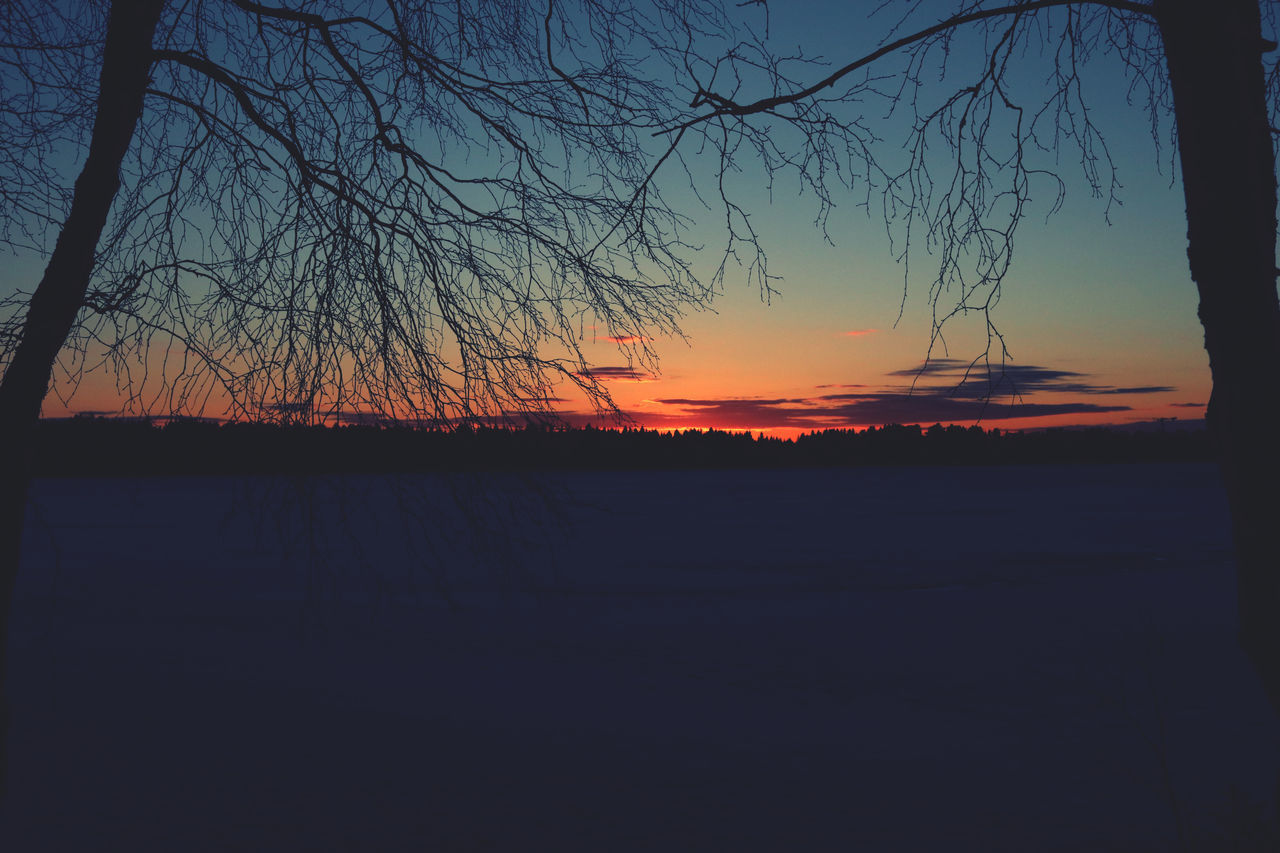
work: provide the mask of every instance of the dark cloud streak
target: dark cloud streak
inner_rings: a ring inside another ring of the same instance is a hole
[[[579,371],[578,375],[586,378],[604,381],[630,381],[641,382],[652,381],[656,378],[652,375],[632,367],[610,366],[594,367]]]
[[[1072,414],[1089,414],[1128,411],[1130,406],[1069,402],[1044,403],[1024,402],[1013,404],[923,393],[885,392],[854,395],[831,395],[815,401],[791,400],[659,400],[655,402],[683,408],[684,413],[635,414],[638,421],[655,426],[703,425],[739,429],[756,428],[760,429],[793,428],[805,429],[844,428],[874,424],[990,421]]]
[[[1040,394],[1075,395],[1086,397],[1153,394],[1174,391],[1173,386],[1115,386],[1095,384],[1087,374],[1035,365],[1007,365],[988,374],[985,365],[944,358],[931,361],[926,366],[892,371],[885,375],[896,378],[909,377],[917,380],[912,386],[900,385],[874,390],[855,384],[828,384],[815,387],[816,391],[840,390],[808,398],[666,398],[654,401],[670,409],[654,414],[634,414],[637,420],[654,427],[711,426],[733,429],[808,429],[837,428],[894,423],[964,423],[1132,411],[1132,406],[1060,399],[1044,402],[1030,398]]]
[[[988,368],[983,363],[973,364],[956,359],[934,359],[924,366],[891,371],[887,376],[920,378],[927,377],[952,379],[951,395],[959,397],[982,398],[1013,394],[1021,395],[1043,391],[1095,395],[1138,394],[1166,393],[1177,389],[1171,386],[1140,386],[1120,387],[1094,384],[1085,381],[1089,376],[1077,372],[1032,365],[1009,364]],[[930,394],[938,389],[928,388]]]

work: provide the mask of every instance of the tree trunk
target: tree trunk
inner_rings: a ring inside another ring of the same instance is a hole
[[[1188,222],[1190,271],[1200,293],[1200,313],[1214,383],[1207,415],[1230,506],[1237,571],[1240,642],[1254,666],[1276,711],[1280,714],[1280,538],[1273,532],[1280,521],[1280,387],[1280,309],[1276,288],[1276,178],[1261,53],[1273,47],[1262,40],[1258,0],[1157,0],[1156,13],[1164,42],[1174,102]]]
[[[151,43],[165,0],[130,0],[113,3],[108,20],[96,112],[88,156],[74,187],[72,206],[41,280],[30,301],[21,337],[0,383],[0,445],[6,457],[0,473],[0,795],[4,789],[9,711],[6,682],[9,617],[18,567],[28,485],[32,432],[48,387],[54,363],[81,308],[94,264],[97,245],[120,182],[119,169],[131,142],[142,107],[151,64]]]

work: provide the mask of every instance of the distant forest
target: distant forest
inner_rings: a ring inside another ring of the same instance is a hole
[[[1054,429],[1030,432],[937,425],[930,427],[891,425],[863,430],[829,430],[810,433],[793,440],[722,431],[663,432],[645,429],[549,428],[459,428],[451,431],[369,426],[294,426],[178,420],[159,426],[144,420],[97,418],[45,419],[37,428],[33,462],[36,476],[381,473],[480,470],[574,469],[579,470],[815,467],[879,465],[989,465],[1055,463],[1117,463],[1211,461],[1211,448],[1205,430]]]

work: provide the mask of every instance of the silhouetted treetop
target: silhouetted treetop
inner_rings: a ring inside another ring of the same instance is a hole
[[[77,322],[70,331],[55,388],[64,395],[87,370],[106,362],[133,409],[198,412],[210,399],[229,398],[232,412],[282,420],[349,409],[442,419],[545,408],[555,382],[569,381],[604,403],[608,392],[590,377],[579,345],[585,326],[629,342],[629,357],[648,361],[652,336],[676,333],[681,312],[710,298],[710,290],[690,275],[681,219],[650,180],[664,150],[651,136],[689,96],[680,86],[689,39],[714,40],[729,24],[715,4],[616,0],[368,3],[202,1],[152,4],[158,17],[137,126],[122,129],[128,144]],[[49,252],[72,206],[72,179],[99,120],[99,74],[119,4],[84,2],[10,5],[0,18],[0,57],[5,92],[0,129],[8,141],[0,158],[0,238],[13,248]],[[20,340],[34,281],[5,294],[0,314],[0,356],[6,365]]]
[[[930,427],[890,425],[863,430],[824,430],[789,439],[740,432],[528,427],[522,428],[465,427],[448,431],[392,426],[296,426],[180,420],[164,424],[106,418],[44,420],[37,431],[34,470],[41,474],[63,476],[391,473],[458,471],[599,470],[645,470],[908,465],[971,465],[1072,463],[1205,462],[1212,458],[1204,430],[1166,430],[1062,429],[1018,433],[960,425]]]

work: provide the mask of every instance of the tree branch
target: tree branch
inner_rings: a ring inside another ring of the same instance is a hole
[[[742,116],[766,112],[783,105],[802,101],[833,85],[851,73],[903,48],[963,25],[1000,16],[1015,15],[1046,8],[1077,5],[1091,5],[1154,16],[1153,6],[1127,0],[1033,0],[1028,2],[956,15],[928,28],[896,40],[844,66],[819,82],[796,92],[761,99],[748,104],[741,104],[712,92],[700,92],[690,105],[696,107],[710,103],[716,108],[711,112],[691,119],[677,127],[665,129],[654,133],[671,133],[722,115]]]

